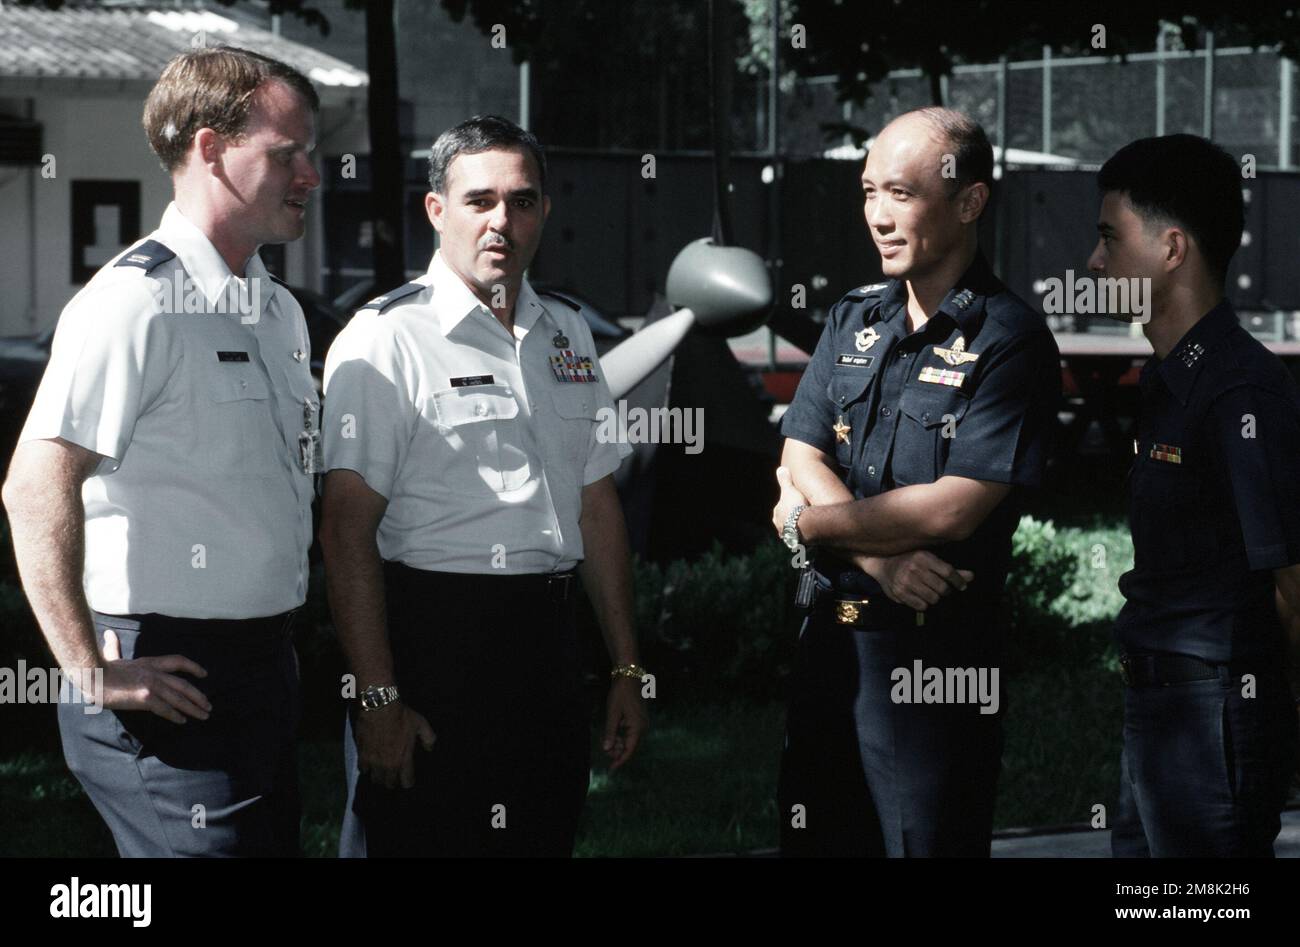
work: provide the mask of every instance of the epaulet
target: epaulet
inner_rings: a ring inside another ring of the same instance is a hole
[[[576,312],[582,312],[582,307],[578,302],[562,293],[555,290],[548,289],[538,292],[537,296],[552,298]]]
[[[113,265],[117,267],[137,267],[143,269],[146,273],[165,262],[174,258],[176,254],[170,248],[155,240],[147,240],[124,255]]]
[[[858,287],[849,291],[845,294],[844,298],[856,301],[864,301],[870,297],[875,296],[879,296],[888,286],[890,282],[886,281],[866,285]]]
[[[361,307],[358,312],[366,310],[374,310],[381,313],[401,299],[414,295],[428,288],[425,284],[413,281],[405,284],[391,291],[371,300]]]

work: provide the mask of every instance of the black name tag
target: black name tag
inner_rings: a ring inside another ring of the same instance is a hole
[[[250,362],[248,353],[244,351],[218,351],[216,354],[220,362]]]
[[[844,354],[840,354],[837,359],[836,365],[863,368],[868,367],[873,361],[875,356],[866,355]]]
[[[450,379],[450,384],[454,387],[464,387],[490,385],[494,384],[494,376],[488,373],[487,375],[467,376]]]

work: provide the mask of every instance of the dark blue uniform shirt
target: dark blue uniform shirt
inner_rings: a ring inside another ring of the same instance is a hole
[[[1234,311],[1225,300],[1194,325],[1163,360],[1152,357],[1141,371],[1142,411],[1127,494],[1136,565],[1119,580],[1127,601],[1116,623],[1116,636],[1124,650],[1181,653],[1220,663],[1254,659],[1279,660],[1284,639],[1275,607],[1273,569],[1300,562],[1300,401],[1295,383],[1280,360],[1242,328]]]
[[[782,434],[817,448],[838,462],[842,478],[857,499],[870,497],[898,486],[932,483],[945,474],[1035,488],[1041,481],[1060,395],[1059,349],[1042,316],[1009,291],[995,276],[980,254],[923,327],[907,333],[907,286],[901,279],[864,287],[846,294],[832,309],[824,332],[782,423]],[[976,572],[975,582],[957,597],[964,616],[989,629],[1009,564],[1011,536],[1019,519],[1021,500],[1015,489],[966,540],[930,549],[950,564]],[[822,553],[816,558],[816,568],[838,592],[866,596],[882,593],[875,581],[841,560]]]

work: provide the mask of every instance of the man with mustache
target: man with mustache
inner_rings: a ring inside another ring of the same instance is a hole
[[[540,299],[523,276],[538,247],[548,210],[543,149],[534,136],[501,117],[472,117],[441,135],[431,149],[426,211],[441,240],[426,275],[365,305],[333,343],[326,362],[326,476],[322,531],[330,604],[359,696],[352,713],[360,771],[353,810],[363,825],[368,856],[570,855],[588,783],[588,717],[573,619],[575,566],[594,606],[613,665],[603,744],[615,770],[631,758],[646,724],[632,615],[629,551],[613,474],[630,448],[598,438],[598,410],[613,407],[585,320],[567,306]],[[343,854],[354,854],[345,823]]]
[[[1155,351],[1141,372],[1142,406],[1127,485],[1135,564],[1119,581],[1126,603],[1115,623],[1126,687],[1120,797],[1112,835],[1113,854],[1123,857],[1271,857],[1296,760],[1297,723],[1292,689],[1286,678],[1287,622],[1292,626],[1291,674],[1297,679],[1296,614],[1300,614],[1300,393],[1285,365],[1244,329],[1224,292],[1230,262],[1243,237],[1244,211],[1240,167],[1230,155],[1204,138],[1181,134],[1133,141],[1110,158],[1098,173],[1100,238],[1088,266],[1101,277],[1150,280],[1150,313],[1142,330]]]
[[[1025,490],[1040,484],[1060,390],[1058,350],[1043,318],[1000,284],[978,249],[977,228],[992,182],[992,150],[982,128],[959,112],[931,107],[904,114],[881,131],[867,157],[862,178],[865,217],[889,281],[852,290],[836,304],[781,427],[786,437],[773,524],[801,562],[818,547],[800,583],[800,604],[811,608],[801,631],[778,793],[782,851],[792,855],[988,856],[1001,751],[1001,717],[997,689],[980,705],[971,692],[931,694],[918,703],[919,685],[899,683],[918,670],[965,670],[995,683],[1002,634],[996,617]]]
[[[257,253],[260,244],[296,240],[304,231],[304,204],[321,180],[312,163],[318,97],[308,79],[286,64],[242,49],[223,47],[190,51],[171,59],[145,102],[144,123],[149,143],[173,182],[175,196],[158,229],[104,266],[63,310],[50,357],[2,492],[26,594],[59,666],[78,680],[82,671],[102,672],[101,714],[61,703],[59,721],[67,762],[110,827],[123,857],[297,855],[299,808],[293,747],[298,709],[298,680],[289,624],[306,597],[315,457],[301,449],[316,433],[317,408],[304,315],[291,294],[273,282]]]

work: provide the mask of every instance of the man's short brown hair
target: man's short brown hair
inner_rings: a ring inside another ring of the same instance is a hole
[[[310,81],[299,71],[282,62],[245,49],[224,46],[198,49],[177,55],[169,61],[144,103],[143,123],[150,146],[168,173],[173,172],[182,164],[198,130],[207,127],[228,138],[238,139],[247,127],[256,90],[266,81],[280,80],[301,95],[315,113],[319,110],[319,98]]]

